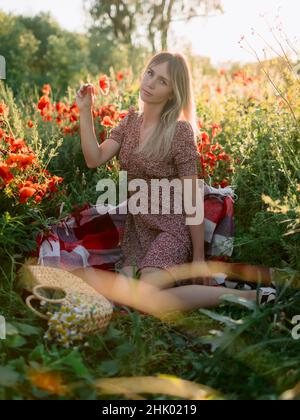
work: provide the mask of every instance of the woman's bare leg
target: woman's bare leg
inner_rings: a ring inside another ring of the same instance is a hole
[[[159,317],[166,312],[175,311],[189,311],[201,308],[208,308],[216,306],[221,303],[221,296],[228,294],[242,297],[249,300],[256,300],[256,291],[242,291],[224,288],[217,288],[208,286],[194,285],[184,286],[162,290],[146,282],[132,279],[119,274],[114,273],[92,268],[78,269],[75,273],[101,294],[111,301],[116,302]]]
[[[201,308],[209,308],[217,306],[222,302],[221,297],[225,295],[233,295],[249,300],[256,301],[256,290],[247,291],[243,291],[221,287],[216,287],[197,285],[187,285],[169,289],[166,291],[161,291],[161,293],[166,293],[174,298],[178,298],[180,302],[182,311],[190,311],[195,310]]]

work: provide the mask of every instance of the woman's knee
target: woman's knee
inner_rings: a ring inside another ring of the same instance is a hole
[[[170,273],[166,270],[160,268],[152,267],[143,267],[145,268],[139,270],[140,276],[140,281],[142,281],[154,286],[160,289],[165,289],[173,286],[174,283],[173,278]],[[154,275],[151,274],[155,274],[156,272],[156,276]]]

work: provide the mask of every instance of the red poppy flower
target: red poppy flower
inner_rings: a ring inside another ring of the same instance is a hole
[[[229,186],[229,182],[226,180],[222,180],[220,184],[221,186],[221,188],[225,188],[225,187]]]
[[[49,187],[50,191],[55,192],[57,191],[56,184],[58,184],[62,182],[63,182],[63,178],[62,177],[54,176],[48,181],[50,181],[49,183]]]
[[[10,149],[12,153],[14,153],[18,151],[24,150],[24,152],[27,148],[27,146],[24,140],[25,139],[15,139],[11,138],[10,141]]]
[[[9,157],[6,162],[8,165],[12,165],[12,164],[16,163],[19,169],[24,170],[22,169],[26,169],[26,167],[31,165],[36,162],[36,157],[33,155],[18,154],[12,153]]]
[[[203,127],[203,123],[202,119],[198,118],[197,123],[199,129],[201,130]]]
[[[3,180],[5,184],[7,184],[11,182],[14,178],[13,174],[10,172],[10,168],[6,165],[0,164],[0,176]]]
[[[42,196],[40,195],[36,195],[35,200],[36,203],[38,203],[42,201]]]
[[[72,134],[72,128],[68,126],[64,127],[63,128],[63,134],[67,135],[68,134]]]
[[[230,156],[224,152],[222,152],[218,155],[218,159],[221,160],[226,161],[230,161]]]
[[[47,121],[45,122],[49,121],[52,121],[53,119],[51,115],[46,115],[48,116],[43,117],[43,121]]]
[[[34,124],[31,119],[30,121],[29,119],[28,123],[27,123],[29,128],[32,128]]]
[[[72,122],[70,123],[78,121],[78,117],[74,116],[76,115],[72,115],[69,117],[69,121]]]
[[[67,108],[63,103],[59,101],[60,102],[57,102],[55,107],[58,114],[58,115],[62,115],[67,109]]]
[[[201,134],[202,142],[205,144],[210,144],[210,138],[207,132],[202,132]]]
[[[42,96],[39,101],[37,107],[42,111],[47,107],[48,109],[50,105],[50,101],[48,96]]]
[[[215,123],[212,126],[212,135],[213,139],[215,137],[222,132],[222,128],[219,124]]]
[[[119,81],[123,80],[124,77],[122,72],[120,70],[118,73],[117,71],[116,79]]]
[[[109,78],[105,75],[99,79],[99,81],[100,91],[102,95],[107,96],[109,92],[110,88],[110,83]]]
[[[49,95],[51,91],[51,86],[49,84],[45,84],[42,89],[42,93],[45,95]]]
[[[70,113],[71,111],[74,115],[75,114],[79,115],[80,112],[78,107],[76,103],[74,103],[70,108]]]
[[[113,122],[109,116],[105,116],[102,121],[101,124],[102,125],[106,127],[114,127],[114,123]]]
[[[19,200],[21,204],[23,204],[27,202],[29,198],[30,198],[36,193],[36,189],[31,187],[24,187],[20,189],[20,196]]]
[[[5,104],[3,103],[4,102],[0,103],[0,115],[3,115],[4,117],[8,117],[7,116],[9,112],[9,107]]]
[[[126,117],[128,113],[128,111],[123,111],[119,113],[119,118],[122,119]]]

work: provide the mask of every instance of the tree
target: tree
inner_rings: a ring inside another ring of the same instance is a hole
[[[5,57],[6,63],[6,83],[10,84],[14,91],[20,90],[20,86],[29,85],[32,80],[32,57],[34,57],[39,47],[39,42],[35,37],[32,31],[28,30],[20,23],[16,17],[0,12],[0,54]]]
[[[46,83],[55,85],[57,92],[64,93],[67,87],[73,84],[78,84],[79,79],[84,78],[89,69],[90,63],[90,54],[88,37],[84,34],[73,33],[62,29],[58,23],[52,17],[50,13],[41,13],[32,17],[26,17],[19,15],[13,15],[0,12],[0,55],[4,56],[6,60],[6,83],[10,85],[15,95],[32,88],[36,85],[40,87]]]
[[[180,20],[187,22],[195,17],[210,16],[223,12],[221,0],[191,0],[187,2],[184,0],[152,0],[145,2],[138,0],[84,0],[85,6],[89,12],[94,22],[94,24],[106,31],[119,42],[135,46],[134,41],[138,41],[141,37],[144,43],[145,36],[154,54],[158,50],[167,50],[167,38],[171,23]]]

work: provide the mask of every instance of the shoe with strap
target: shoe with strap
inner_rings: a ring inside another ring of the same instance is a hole
[[[260,287],[258,291],[258,302],[260,305],[264,305],[270,303],[274,303],[276,299],[276,293],[277,295],[276,289],[275,289],[271,287]]]

